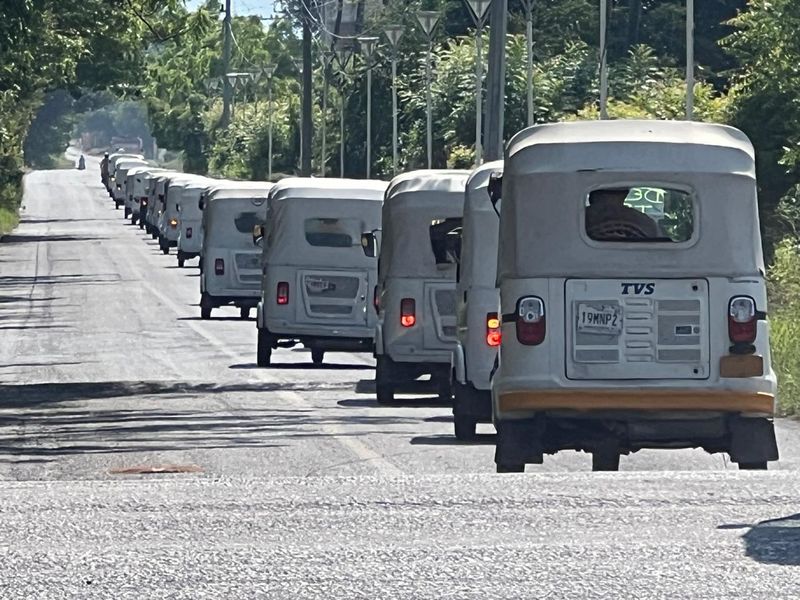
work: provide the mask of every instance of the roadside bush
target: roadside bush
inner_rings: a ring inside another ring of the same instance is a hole
[[[800,250],[797,238],[789,237],[780,242],[775,249],[774,260],[768,271],[769,312],[771,351],[773,366],[778,376],[779,388],[779,412],[784,415],[800,415],[800,323],[797,319],[800,309]]]

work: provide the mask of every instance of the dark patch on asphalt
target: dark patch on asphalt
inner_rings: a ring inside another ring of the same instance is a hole
[[[496,434],[476,434],[475,438],[471,440],[459,440],[452,435],[421,436],[415,437],[410,440],[411,445],[451,446],[484,445],[494,445],[496,442]]]
[[[761,563],[785,566],[800,566],[800,513],[781,518],[768,520],[758,523],[742,536],[745,543],[745,551],[747,556]]]
[[[192,473],[200,473],[204,470],[196,465],[191,464],[187,465],[142,465],[110,469],[109,474],[139,474],[143,475],[148,474],[169,474]]]

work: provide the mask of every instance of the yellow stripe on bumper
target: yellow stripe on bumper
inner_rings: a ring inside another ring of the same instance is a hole
[[[773,415],[774,409],[774,396],[768,393],[754,392],[655,390],[640,391],[625,389],[589,389],[573,390],[560,389],[553,390],[517,391],[507,392],[500,395],[498,408],[500,412],[558,410],[592,411],[605,410],[662,411],[711,411],[756,413]]]

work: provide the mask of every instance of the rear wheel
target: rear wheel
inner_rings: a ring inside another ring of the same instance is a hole
[[[140,219],[138,224],[139,224],[140,231],[145,229],[145,225],[143,221]]]
[[[273,341],[273,336],[265,329],[258,329],[257,348],[257,365],[260,367],[268,367],[271,362],[271,357]]]
[[[376,382],[376,393],[377,403],[383,405],[392,404],[394,401],[394,386],[391,379],[390,360],[386,357],[378,355],[377,360],[375,380]]]
[[[600,452],[592,452],[592,471],[602,472],[605,471],[618,471],[619,469],[620,456],[619,452],[600,451]]]
[[[496,464],[496,473],[521,473],[525,471],[525,464],[520,464],[515,463],[513,464]]]
[[[768,470],[767,461],[760,461],[758,462],[742,462],[738,463],[739,469],[742,470]]]
[[[115,200],[115,209],[119,209],[120,207],[120,202]]]
[[[311,349],[311,355],[313,364],[317,365],[321,365],[324,361],[324,357],[325,351],[318,349]]]
[[[211,313],[213,308],[213,304],[210,297],[207,293],[202,293],[200,303],[201,319],[206,320],[211,319]]]
[[[125,207],[124,210],[124,218],[126,218],[126,219],[130,216],[131,212],[129,208]]]
[[[457,439],[464,441],[474,440],[476,436],[476,429],[477,421],[471,417],[463,415],[454,415],[454,432]]]
[[[250,315],[250,308],[246,307],[240,307],[240,318],[244,320],[249,319]]]
[[[179,254],[177,259],[179,268],[184,268],[185,264],[185,258],[181,255]]]

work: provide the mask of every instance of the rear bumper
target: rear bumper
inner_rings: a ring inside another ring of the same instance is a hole
[[[676,411],[683,413],[700,412],[721,412],[755,414],[766,416],[774,416],[775,404],[775,395],[766,392],[721,390],[607,389],[552,389],[546,390],[507,391],[497,394],[497,413],[501,415],[512,413],[527,413],[564,410],[588,413],[599,411],[665,412]]]
[[[304,338],[313,339],[347,339],[368,341],[371,348],[374,340],[374,329],[367,327],[336,325],[327,326],[319,324],[310,325],[290,322],[284,319],[276,319],[266,316],[264,323],[269,332],[281,338],[294,339]]]
[[[208,293],[208,296],[213,307],[218,307],[231,304],[237,307],[244,308],[254,308],[258,305],[259,297],[252,297],[228,295],[216,295]]]

